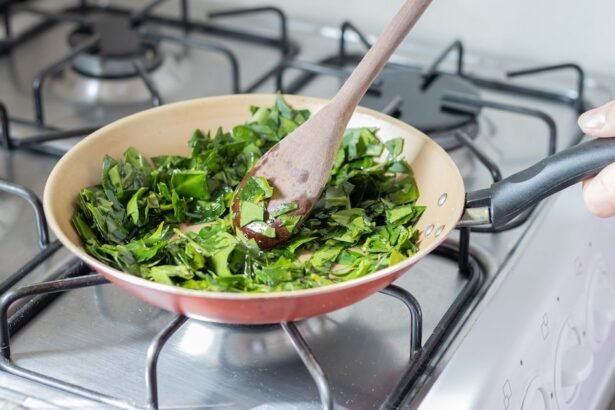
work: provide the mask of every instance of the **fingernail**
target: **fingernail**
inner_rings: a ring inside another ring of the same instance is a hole
[[[598,130],[604,127],[606,123],[606,113],[604,107],[600,107],[586,112],[580,116],[578,122],[579,126],[583,129],[592,130]]]

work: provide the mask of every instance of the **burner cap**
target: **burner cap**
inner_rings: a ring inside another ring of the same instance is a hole
[[[373,90],[368,91],[361,104],[375,109],[382,110],[395,99],[402,101],[396,116],[427,134],[446,149],[458,148],[460,144],[452,133],[457,130],[463,130],[474,138],[478,132],[477,117],[480,111],[480,107],[463,107],[463,112],[442,110],[443,96],[452,93],[479,97],[478,88],[468,81],[458,76],[447,74],[440,74],[429,83],[425,83],[425,76],[417,70],[386,69],[380,76]]]
[[[133,64],[134,61],[140,61],[147,71],[152,71],[160,65],[162,58],[154,44],[141,39],[126,17],[101,16],[93,20],[91,27],[79,27],[69,34],[68,41],[70,46],[74,47],[86,39],[98,34],[100,39],[98,47],[77,56],[72,63],[73,68],[80,73],[89,76],[99,78],[124,78],[136,76],[138,73]]]

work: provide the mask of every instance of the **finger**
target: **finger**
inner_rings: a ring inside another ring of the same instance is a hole
[[[615,101],[612,101],[604,105],[588,111],[584,113],[579,117],[578,122],[579,127],[588,135],[596,137],[615,137]]]
[[[587,208],[595,215],[601,217],[615,216],[615,164],[611,164],[605,168],[595,177],[583,182],[583,195]]]

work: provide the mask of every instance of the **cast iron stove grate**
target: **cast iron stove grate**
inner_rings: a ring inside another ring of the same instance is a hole
[[[34,257],[0,284],[0,291],[3,295],[0,299],[0,368],[6,372],[104,404],[124,408],[131,408],[131,404],[117,398],[26,369],[16,364],[11,357],[11,338],[24,326],[63,292],[88,287],[104,285],[110,283],[101,275],[93,272],[81,261],[73,259],[49,275],[46,281],[24,286],[12,287],[62,247],[58,241],[49,242],[47,223],[40,202],[36,196],[26,188],[0,179],[0,191],[20,196],[32,206],[36,217],[38,235],[41,251]],[[408,365],[394,388],[382,404],[382,408],[397,408],[405,399],[424,369],[454,326],[456,319],[463,315],[471,304],[472,297],[479,288],[484,277],[483,270],[477,258],[470,250],[470,230],[462,227],[458,246],[447,244],[439,246],[432,254],[457,262],[459,274],[465,281],[465,285],[443,315],[435,330],[422,345],[422,311],[419,302],[407,290],[392,284],[380,292],[402,302],[409,310],[410,356]],[[290,322],[280,324],[317,386],[323,408],[332,410],[334,403],[331,385],[317,358],[295,324]],[[160,353],[168,341],[189,319],[179,314],[151,341],[145,362],[145,383],[147,398],[144,408],[159,409],[157,366]]]
[[[556,137],[555,122],[547,115],[539,110],[481,99],[480,92],[481,88],[546,100],[568,105],[581,114],[587,107],[584,98],[585,75],[581,67],[576,64],[563,64],[526,69],[507,73],[508,77],[518,77],[535,74],[563,70],[573,71],[577,75],[576,96],[572,97],[568,93],[551,92],[481,77],[473,74],[467,74],[464,64],[465,49],[461,41],[455,41],[448,47],[426,68],[393,62],[389,62],[361,102],[365,106],[376,109],[413,125],[430,136],[444,148],[450,150],[465,146],[476,136],[479,130],[477,119],[483,108],[488,108],[535,117],[545,122],[549,129],[549,154],[556,151]],[[348,68],[356,65],[364,54],[348,52],[347,33],[352,31],[366,48],[372,46],[366,36],[348,21],[341,25],[338,52],[315,63],[288,56],[276,76],[277,88],[283,92],[300,94],[303,89],[320,76],[331,76],[343,79],[349,75]],[[443,62],[455,51],[457,55],[454,72],[444,72],[439,69]],[[284,74],[290,70],[298,70],[301,74],[289,83],[284,83]],[[459,134],[466,136],[465,141],[460,141]],[[583,136],[580,132],[574,144]]]
[[[6,39],[0,41],[0,56],[41,35],[57,24],[76,24],[67,41],[72,46],[69,52],[41,70],[32,83],[33,120],[11,116],[6,103],[0,101],[0,144],[8,149],[25,148],[57,154],[46,142],[84,136],[100,128],[103,124],[76,129],[61,129],[48,124],[45,114],[44,87],[48,79],[70,66],[78,72],[101,81],[118,80],[130,77],[140,78],[149,93],[152,106],[161,105],[164,99],[150,75],[161,64],[162,56],[158,51],[160,43],[167,42],[220,55],[226,60],[229,68],[229,93],[250,93],[276,74],[284,59],[298,54],[298,47],[288,39],[286,15],[276,7],[253,7],[219,11],[208,15],[213,20],[244,15],[268,14],[278,21],[279,30],[276,36],[268,36],[246,30],[226,28],[211,22],[194,19],[190,13],[187,0],[175,0],[179,7],[179,17],[154,14],[154,9],[169,0],[153,0],[138,10],[113,6],[103,7],[80,1],[78,6],[70,7],[58,12],[51,12],[25,4],[11,1],[3,2],[1,13],[5,21]],[[219,36],[274,49],[279,52],[280,60],[250,84],[244,86],[240,80],[239,60],[233,51],[206,36]],[[10,17],[17,12],[42,17],[40,22],[17,34],[13,33]],[[36,127],[41,133],[22,138],[16,138],[11,135],[11,122]],[[167,29],[180,30],[184,33],[199,34],[198,36],[183,36]],[[121,33],[122,41],[118,41]]]

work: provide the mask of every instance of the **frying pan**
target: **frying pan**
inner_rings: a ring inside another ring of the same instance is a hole
[[[52,171],[45,186],[44,207],[49,223],[59,240],[72,252],[113,283],[155,306],[201,320],[239,324],[261,324],[294,321],[326,313],[350,305],[386,287],[446,239],[448,233],[460,223],[465,225],[487,223],[499,226],[514,218],[517,214],[545,197],[596,173],[615,159],[615,141],[595,141],[577,146],[547,159],[486,189],[466,194],[459,170],[447,153],[428,137],[409,125],[375,111],[359,107],[352,116],[349,127],[378,127],[380,137],[384,140],[402,136],[404,140],[403,155],[412,167],[420,193],[419,203],[427,209],[417,224],[420,234],[420,249],[415,255],[395,265],[353,280],[317,288],[264,294],[214,292],[188,289],[156,283],[109,267],[86,253],[71,221],[80,189],[100,183],[102,158],[106,154],[119,158],[128,147],[135,147],[147,157],[163,154],[189,155],[187,140],[195,129],[213,130],[220,126],[227,130],[249,119],[251,105],[268,106],[273,104],[275,96],[251,94],[205,98],[171,104],[137,113],[107,125],[82,140],[63,156]],[[286,96],[287,101],[296,108],[307,109],[314,113],[326,104],[326,100],[297,96]]]

